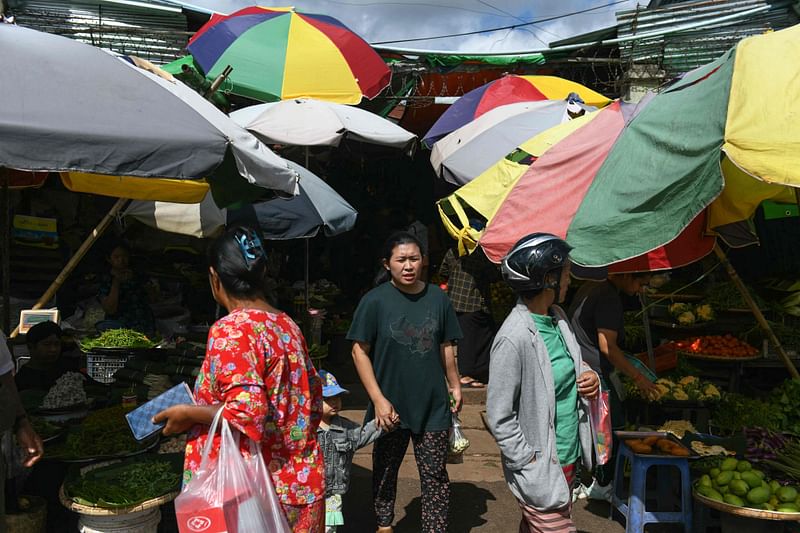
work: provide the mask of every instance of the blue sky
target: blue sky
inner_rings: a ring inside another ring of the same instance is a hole
[[[471,52],[503,52],[544,48],[550,42],[613,24],[615,12],[636,7],[636,0],[625,0],[621,3],[607,7],[616,0],[406,0],[391,1],[371,0],[297,0],[291,3],[299,10],[330,15],[337,18],[370,42],[410,39],[468,32],[507,26],[579,11],[594,7],[601,7],[593,11],[514,29],[446,39],[437,39],[400,43],[395,45],[403,48]],[[179,4],[186,4],[226,13],[248,5],[285,6],[287,2],[263,0],[169,0]]]

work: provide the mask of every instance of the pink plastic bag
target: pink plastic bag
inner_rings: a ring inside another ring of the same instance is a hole
[[[227,421],[220,415],[224,409],[220,409],[213,420],[203,452],[200,467],[192,479],[175,501],[175,509],[180,533],[248,533],[252,532],[275,533],[291,533],[274,490],[271,479],[257,445],[251,444],[252,457],[244,458],[239,450],[238,435],[234,435]],[[215,462],[208,459],[218,427],[221,437],[219,454]]]
[[[599,465],[604,465],[610,460],[612,452],[612,426],[610,410],[609,391],[605,390],[601,387],[597,396],[589,401],[589,411],[593,437],[596,462]]]

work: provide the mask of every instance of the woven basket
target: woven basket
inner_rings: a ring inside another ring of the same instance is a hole
[[[175,491],[140,503],[133,506],[125,507],[106,508],[81,504],[74,501],[65,494],[63,482],[59,490],[59,500],[63,506],[72,511],[82,514],[94,516],[104,516],[121,515],[143,511],[160,506],[173,500],[179,495],[180,491]],[[82,474],[98,468],[108,466],[122,461],[120,460],[112,460],[91,464],[81,469]]]

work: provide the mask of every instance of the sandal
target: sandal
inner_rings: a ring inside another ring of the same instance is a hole
[[[462,387],[474,388],[479,389],[484,388],[486,385],[472,378],[471,377],[468,381],[464,381],[463,378],[460,381]]]

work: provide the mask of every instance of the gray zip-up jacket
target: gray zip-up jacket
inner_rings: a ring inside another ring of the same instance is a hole
[[[489,379],[487,397],[487,417],[489,428],[501,450],[504,475],[511,491],[518,500],[537,510],[548,511],[564,507],[571,500],[571,491],[566,482],[557,454],[555,430],[555,390],[550,359],[543,340],[527,307],[519,302],[503,323],[496,336],[491,350]],[[579,437],[583,464],[589,470],[592,466],[592,435],[589,419],[588,400],[579,395]],[[577,376],[590,368],[582,362],[580,348],[563,311],[553,306],[557,322],[574,362]]]
[[[326,489],[326,497],[335,494],[345,494],[349,488],[350,472],[355,451],[373,442],[384,433],[376,425],[375,420],[366,423],[363,427],[348,419],[337,415],[333,417],[327,430],[320,427],[317,434],[317,439],[323,454],[325,465]]]

